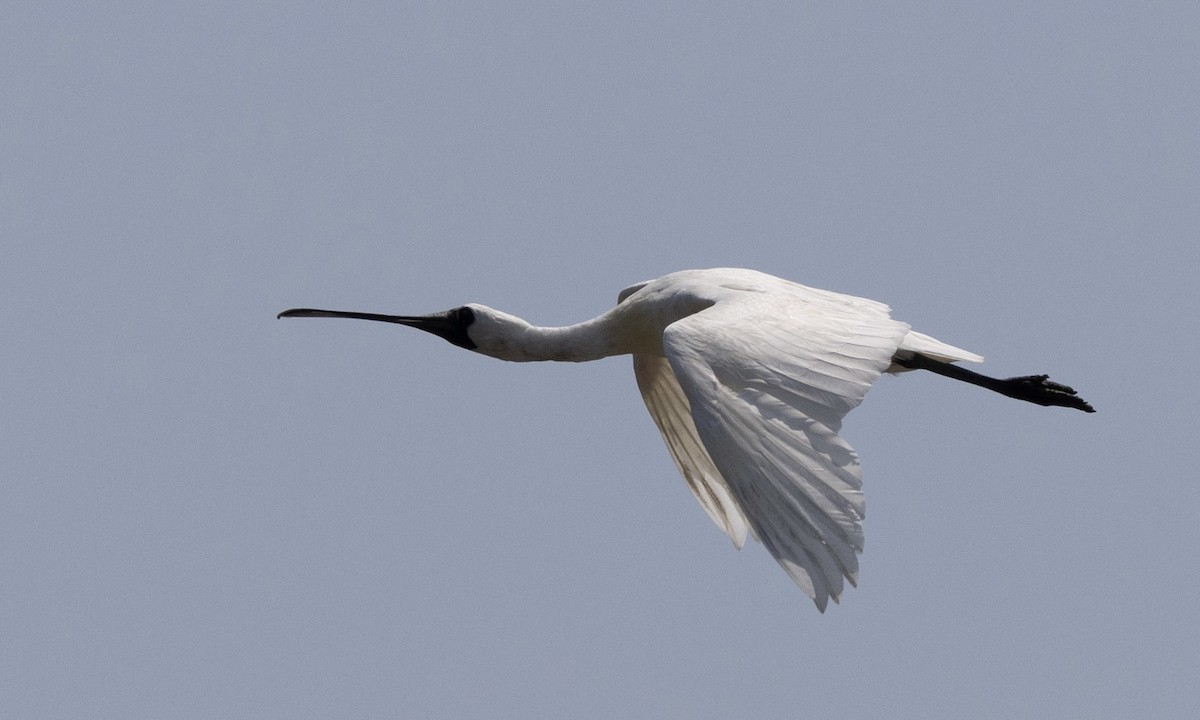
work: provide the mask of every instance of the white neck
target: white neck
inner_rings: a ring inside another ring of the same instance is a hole
[[[531,326],[520,334],[518,341],[510,348],[520,356],[507,358],[520,361],[547,361],[584,362],[629,352],[620,347],[617,336],[607,324],[601,322],[602,317],[565,327],[543,327]]]
[[[585,362],[610,356],[640,352],[661,352],[661,339],[657,333],[639,332],[626,313],[610,311],[599,317],[573,325],[558,327],[541,327],[530,325],[514,317],[497,332],[489,333],[487,328],[472,328],[472,338],[476,337],[477,351],[500,359],[519,362],[540,361]]]

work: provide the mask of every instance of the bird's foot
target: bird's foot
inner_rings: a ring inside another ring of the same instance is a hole
[[[1091,405],[1078,396],[1073,388],[1049,380],[1047,375],[1033,375],[1008,378],[1001,381],[1003,388],[1002,392],[1008,396],[1045,406],[1059,406],[1072,408],[1091,413],[1096,411]]]

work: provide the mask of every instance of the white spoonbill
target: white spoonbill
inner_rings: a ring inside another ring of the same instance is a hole
[[[1094,411],[1074,390],[1040,375],[993,379],[950,364],[955,361],[982,362],[982,357],[910,329],[910,325],[890,318],[888,306],[871,300],[815,289],[748,269],[684,270],[623,289],[614,308],[591,320],[565,327],[536,327],[517,317],[476,303],[429,315],[411,316],[290,308],[277,317],[343,317],[398,323],[433,333],[460,347],[506,361],[582,361],[632,354],[636,380],[646,405],[684,479],[710,517],[740,549],[749,533],[759,540],[823,613],[829,598],[839,601],[844,579],[856,585],[863,538],[864,505],[860,464],[852,448],[838,434],[842,418],[859,403],[881,373],[923,369],[1036,404]]]

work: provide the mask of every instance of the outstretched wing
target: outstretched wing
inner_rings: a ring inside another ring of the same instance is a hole
[[[729,536],[737,548],[741,548],[747,536],[747,524],[727,485],[714,465],[701,441],[692,418],[690,405],[666,358],[636,353],[633,357],[636,380],[648,410],[661,433],[680,473],[713,522]]]
[[[861,521],[864,514],[861,471],[854,450],[837,435],[844,414],[859,404],[871,385],[889,365],[891,358],[910,327],[889,317],[887,306],[871,301],[794,286],[786,293],[732,293],[709,308],[667,326],[663,336],[664,354],[687,401],[697,437],[749,526],[789,575],[824,611],[830,596],[837,602],[845,579],[855,585],[863,539]],[[671,448],[682,468],[678,450]],[[674,427],[687,427],[676,419]]]

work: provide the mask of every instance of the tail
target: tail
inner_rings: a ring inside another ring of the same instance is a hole
[[[901,342],[894,355],[892,364],[886,371],[893,373],[916,369],[906,362],[917,355],[943,362],[951,362],[962,361],[980,363],[984,361],[983,356],[971,352],[948,344],[916,331],[910,330]]]

